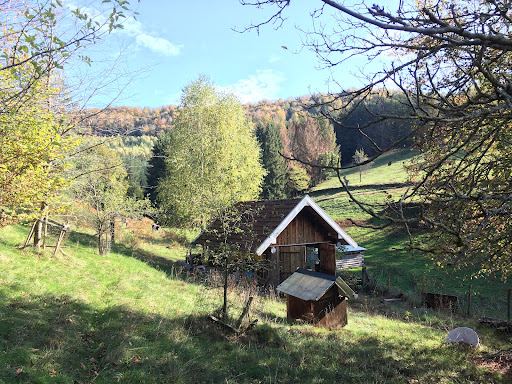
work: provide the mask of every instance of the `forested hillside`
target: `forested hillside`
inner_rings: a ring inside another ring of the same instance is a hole
[[[357,149],[363,149],[366,154],[371,155],[375,152],[372,143],[359,133],[357,128],[366,128],[365,132],[381,147],[385,147],[411,129],[411,123],[407,121],[391,120],[376,122],[375,110],[392,115],[408,114],[408,110],[404,103],[399,102],[397,97],[390,98],[387,94],[366,99],[351,110],[340,110],[337,118],[343,121],[345,125],[333,124],[337,146],[339,144],[343,165],[352,162],[352,157]],[[121,133],[139,137],[143,135],[156,136],[161,132],[170,131],[178,109],[178,106],[170,105],[164,107],[156,108],[124,107],[110,107],[101,113],[97,110],[87,111],[93,116],[86,120],[85,126],[87,134],[98,135],[113,135]],[[265,100],[258,103],[244,105],[247,115],[256,127],[259,122],[274,122],[282,132],[285,151],[289,154],[289,144],[284,133],[303,116],[320,117],[321,106],[311,107],[312,100],[307,96],[295,99],[269,101]],[[319,95],[315,97],[316,103],[321,104],[329,100],[328,95]],[[371,127],[366,127],[372,122]]]

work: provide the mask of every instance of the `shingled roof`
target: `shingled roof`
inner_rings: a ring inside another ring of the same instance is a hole
[[[237,221],[236,225],[231,225],[229,231],[222,231],[222,220],[216,220],[191,243],[217,247],[225,242],[241,250],[252,251],[260,255],[271,245],[275,243],[278,236],[287,226],[305,207],[309,207],[323,220],[325,224],[337,233],[339,239],[344,239],[350,246],[357,247],[357,243],[346,234],[307,194],[303,199],[289,199],[269,201],[254,201],[237,203],[233,208],[230,217],[235,217]]]

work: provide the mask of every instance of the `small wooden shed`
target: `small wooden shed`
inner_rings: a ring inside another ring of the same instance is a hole
[[[286,294],[287,308],[287,315],[288,319],[300,319],[312,323],[316,326],[332,329],[344,327],[347,323],[347,313],[346,302],[348,298],[358,297],[349,286],[339,277],[317,272],[310,271],[300,268],[278,286],[277,290]]]
[[[222,220],[216,220],[191,243],[212,249],[219,248],[225,244],[230,244],[241,252],[248,252],[258,259],[267,261],[270,267],[265,276],[265,280],[269,285],[276,286],[285,280],[299,268],[306,269],[331,275],[336,275],[336,245],[347,245],[357,249],[358,244],[307,195],[300,199],[289,199],[269,201],[254,201],[238,203],[233,209],[245,218],[239,222],[240,230],[234,231],[222,237]]]
[[[337,270],[341,270],[355,268],[364,266],[364,257],[363,252],[367,249],[360,246],[355,247],[348,245],[342,245],[340,244],[337,248],[342,252],[344,256],[342,260],[337,260],[336,265]]]

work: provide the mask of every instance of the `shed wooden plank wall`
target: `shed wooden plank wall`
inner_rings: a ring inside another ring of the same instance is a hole
[[[320,262],[321,272],[332,275],[336,275],[336,257],[335,244],[323,243],[320,246]]]
[[[313,305],[310,301],[306,301],[290,295],[286,295],[287,305],[287,319],[301,319],[311,321],[313,321]]]
[[[319,321],[314,325],[317,327],[323,327],[329,329],[335,329],[344,327],[348,322],[347,316],[346,299],[344,299],[338,304]]]
[[[279,258],[281,265],[281,270],[280,279],[279,283],[283,281],[296,271],[297,268],[306,268],[306,246],[291,246],[289,247],[279,247]]]
[[[276,239],[276,245],[281,245],[313,243],[318,243],[330,240],[325,233],[325,230],[318,225],[316,225],[312,219],[311,214],[308,214],[302,211],[290,223]]]

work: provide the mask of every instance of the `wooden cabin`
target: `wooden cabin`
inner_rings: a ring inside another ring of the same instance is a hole
[[[314,324],[315,326],[333,329],[343,327],[347,324],[347,309],[346,304],[347,300],[358,297],[347,284],[339,277],[317,272],[315,272],[299,268],[290,276],[277,287],[277,290],[286,294],[287,310],[287,319],[299,319]]]
[[[240,219],[237,224],[239,228],[226,234],[223,228],[221,220],[217,220],[194,240],[193,244],[199,245],[212,250],[218,249],[225,244],[229,244],[240,252],[246,252],[258,260],[264,260],[268,262],[269,268],[265,278],[266,283],[275,287],[285,280],[299,268],[331,275],[336,275],[336,246],[343,245],[358,248],[358,244],[341,229],[339,225],[324,212],[307,194],[301,199],[287,199],[283,200],[242,202],[234,206],[233,210]]]

